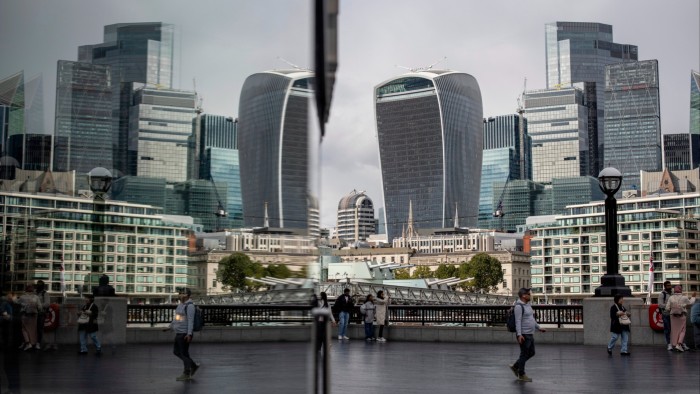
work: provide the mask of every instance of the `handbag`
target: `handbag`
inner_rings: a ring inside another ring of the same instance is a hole
[[[90,316],[86,313],[82,312],[79,317],[77,321],[78,324],[85,324],[89,323],[90,319]],[[87,310],[90,310],[92,306],[92,303],[89,308],[85,309]]]
[[[618,319],[620,324],[623,325],[631,325],[631,320],[627,314],[624,314],[618,317]],[[616,304],[615,304],[619,312],[620,311],[621,311],[618,305]]]

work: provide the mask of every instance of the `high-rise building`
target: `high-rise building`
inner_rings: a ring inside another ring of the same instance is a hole
[[[663,145],[662,160],[663,164],[661,168],[673,171],[688,170],[697,168],[700,163],[700,134],[678,133],[680,134],[662,134]]]
[[[589,175],[594,176],[599,174],[589,174],[591,168],[590,163],[592,156],[589,151],[589,111],[585,101],[585,94],[583,90],[573,86],[559,88],[531,91],[524,93],[524,115],[527,119],[528,129],[528,134],[532,141],[531,153],[532,171],[532,180],[538,183],[550,184],[554,178],[565,178]]]
[[[55,171],[75,171],[79,173],[87,173],[96,167],[113,168],[112,134],[112,93],[110,67],[88,63],[59,60],[57,70],[55,128],[56,140],[54,150],[53,167]]]
[[[187,173],[189,150],[189,145],[188,141],[192,133],[192,120],[195,115],[195,94],[191,92],[143,87],[133,93],[133,104],[129,109],[129,138],[128,155],[130,162],[135,163],[137,176],[165,178],[169,182],[184,182],[187,178]]]
[[[130,130],[129,110],[134,92],[144,86],[168,90],[172,87],[174,56],[174,25],[158,22],[147,22],[145,23],[122,23],[104,26],[104,43],[80,46],[78,50],[78,61],[111,66],[112,89],[113,144],[115,175],[137,175],[135,156],[129,157]]]
[[[238,150],[237,119],[220,115],[204,114],[199,113],[193,120],[193,131],[190,142],[191,152],[189,160],[188,179],[198,179],[202,178],[200,174],[202,163],[205,157],[206,149],[210,147],[234,150]]]
[[[603,140],[605,103],[604,90],[605,84],[604,67],[609,64],[628,61],[636,61],[638,57],[638,48],[634,45],[613,43],[613,27],[607,24],[583,22],[553,22],[545,25],[546,69],[547,88],[566,87],[578,82],[592,82],[596,84],[597,108],[597,136],[599,160],[599,166],[603,161]],[[588,175],[597,176],[597,173]]]
[[[245,80],[239,101],[238,142],[240,153],[240,172],[245,226],[260,227],[264,225],[266,208],[269,227],[308,230],[310,212],[313,208],[313,200],[310,196],[309,161],[309,144],[316,141],[309,141],[309,122],[308,117],[309,101],[313,94],[313,73],[302,70],[276,70],[253,74]]]
[[[600,188],[598,179],[590,176],[580,176],[582,177],[562,178],[557,178],[553,179],[551,191],[552,208],[550,214],[557,215],[565,213],[566,205],[583,204],[593,201],[605,200],[605,195]]]
[[[24,76],[23,72],[19,72],[0,80],[0,154],[7,155],[7,145],[9,137],[14,134],[23,133],[24,127]]]
[[[16,159],[19,164],[19,168],[27,170],[45,171],[51,169],[51,158],[53,150],[53,136],[45,134],[34,134],[25,133],[21,134],[16,134],[9,137],[7,145],[7,155]]]
[[[475,226],[477,221],[483,142],[482,100],[479,86],[475,78],[469,74],[447,70],[426,70],[411,72],[385,81],[375,87],[374,96],[376,120],[388,241],[400,235],[409,215],[411,204],[415,228],[442,228],[456,225]]]
[[[494,196],[499,196],[500,208],[503,215],[499,217],[493,217],[489,220],[484,222],[484,225],[496,230],[510,232],[514,231],[518,225],[523,225],[528,217],[535,215],[551,214],[551,189],[546,188],[545,185],[528,180],[522,180],[516,179],[506,182],[495,182],[492,184]]]
[[[636,62],[622,63],[607,66],[605,70],[605,94],[606,98],[605,125],[605,166],[617,168],[622,174],[623,178],[621,191],[633,189],[640,190],[639,170],[654,171],[661,169],[661,142],[658,67],[657,59]]]
[[[243,211],[242,196],[240,176],[239,153],[238,149],[231,149],[211,147],[207,147],[205,153],[201,175],[201,179],[210,180],[215,186],[219,196],[225,196],[225,199],[220,202],[228,215],[220,220],[221,228],[238,228],[243,227]]]
[[[369,236],[376,233],[377,229],[377,223],[375,217],[374,206],[372,200],[362,191],[354,190],[339,200],[337,215],[337,235],[340,240],[350,243],[367,240]]]
[[[700,134],[700,72],[695,71],[691,71],[691,76],[690,103],[690,134]]]
[[[385,213],[384,207],[381,207],[377,209],[377,234],[386,234],[386,230]]]

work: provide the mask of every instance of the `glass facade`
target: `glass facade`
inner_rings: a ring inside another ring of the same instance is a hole
[[[221,203],[227,211],[228,216],[219,220],[223,228],[238,228],[243,227],[243,208],[240,175],[239,152],[237,149],[232,149],[208,147],[205,152],[205,157],[203,165],[202,179],[213,179],[219,194],[222,198]]]
[[[468,74],[450,71],[431,70],[407,75],[384,82],[375,88],[375,107],[388,241],[401,235],[401,229],[407,222],[411,202],[415,228],[439,228],[455,225],[455,210],[460,215],[459,224],[463,226],[475,226],[477,217],[483,144],[483,127],[481,93],[476,79]]]
[[[115,174],[137,175],[137,171],[134,160],[129,161],[128,153],[130,140],[129,131],[130,127],[129,110],[134,92],[144,85],[151,87],[169,89],[172,85],[174,57],[174,25],[158,22],[154,23],[123,23],[104,26],[104,43],[80,46],[78,50],[78,61],[110,66],[112,75],[112,89],[113,145]]]
[[[494,187],[503,190],[503,185],[512,179],[518,178],[510,178],[517,174],[515,148],[505,147],[507,148],[489,149],[483,150],[481,181],[479,201],[478,228],[498,228],[498,219],[494,218],[493,213],[497,210],[501,195],[494,195]]]
[[[0,153],[6,154],[8,140],[11,135],[22,133],[24,129],[24,75],[22,71],[0,80]]]
[[[700,156],[700,134],[691,134],[683,133],[681,134],[662,134],[663,144],[663,169],[667,169],[671,171],[688,170],[698,167]],[[647,186],[643,185],[643,188]]]
[[[78,62],[60,60],[58,64],[56,94],[55,133],[54,160],[53,167],[54,171],[75,171],[79,173],[87,173],[96,167],[113,168],[112,136],[112,93],[110,67]]]
[[[613,43],[613,26],[605,24],[582,22],[553,22],[545,25],[546,69],[546,80],[548,89],[569,86],[578,82],[594,82],[596,86],[596,95],[598,99],[597,112],[597,118],[599,165],[603,162],[603,146],[603,140],[605,101],[604,91],[605,83],[605,74],[604,69],[606,65],[626,61],[636,61],[638,57],[638,48],[634,45]],[[597,173],[588,175],[597,176]]]
[[[551,214],[564,214],[566,206],[571,205],[588,203],[592,201],[604,200],[605,196],[599,186],[597,178],[586,176],[571,178],[553,179],[551,191],[552,193],[552,207]]]
[[[615,167],[622,173],[623,181],[620,191],[633,189],[640,190],[640,170],[649,171],[657,171],[661,169],[661,140],[658,72],[658,62],[654,60],[608,65],[605,70],[605,93],[606,97],[605,130],[605,159],[606,167]]]
[[[313,94],[313,74],[307,71],[293,70],[276,70],[251,75],[246,80],[242,89],[239,103],[238,142],[240,154],[240,172],[245,226],[263,227],[266,205],[270,227],[309,230],[309,213],[314,201],[309,197],[310,183],[308,171],[309,154],[308,119],[309,101]]]
[[[188,179],[195,179],[206,178],[200,175],[202,163],[204,159],[206,149],[210,147],[234,150],[238,150],[237,123],[237,119],[218,115],[204,114],[199,114],[193,120],[193,132],[190,143],[191,151],[190,161],[188,171]]]
[[[700,72],[691,71],[690,106],[690,133],[700,135]]]
[[[589,163],[589,111],[585,104],[585,96],[583,91],[575,87],[559,88],[525,92],[524,97],[524,115],[527,119],[528,134],[532,142],[531,148],[532,180],[539,183],[551,184],[553,178],[565,178],[589,175],[590,168]]]
[[[135,92],[133,104],[129,111],[130,124],[129,129],[129,161],[136,163],[136,175],[147,177],[163,177],[169,182],[182,182],[186,180],[188,163],[189,149],[188,141],[192,133],[192,120],[195,115],[195,96],[193,92],[189,92],[166,89],[160,89],[143,88]]]

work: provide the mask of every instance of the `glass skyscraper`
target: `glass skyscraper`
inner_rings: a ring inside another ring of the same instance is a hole
[[[81,62],[59,60],[57,70],[55,128],[54,171],[75,171],[79,173],[87,173],[96,167],[113,168],[112,133],[112,93],[110,67]]]
[[[147,177],[163,177],[169,182],[184,182],[187,178],[187,170],[189,147],[189,139],[192,133],[192,120],[195,115],[195,96],[193,92],[179,91],[168,89],[143,88],[134,92],[133,104],[129,109],[129,136],[128,155],[136,165],[136,175]]]
[[[427,70],[408,73],[385,81],[375,87],[375,109],[388,242],[401,235],[403,226],[407,224],[411,202],[415,229],[442,228],[452,226],[456,223],[455,212],[459,214],[459,226],[475,226],[477,222],[483,143],[483,112],[480,88],[475,78],[469,74],[446,70]]]
[[[608,65],[605,70],[605,91],[606,101],[605,124],[605,167],[615,167],[622,173],[623,179],[621,191],[633,189],[640,190],[640,170],[649,171],[657,171],[661,169],[661,142],[658,67],[657,59],[643,61]]]
[[[239,103],[238,144],[240,152],[240,172],[245,226],[263,227],[266,206],[270,227],[309,230],[309,213],[314,201],[310,198],[309,159],[309,143],[317,143],[308,139],[309,123],[308,119],[309,101],[313,95],[313,73],[303,70],[276,70],[253,74],[246,79],[242,89]]]
[[[691,71],[691,78],[690,101],[690,133],[700,135],[700,72]]]
[[[23,133],[24,127],[24,76],[23,72],[19,72],[0,80],[0,154],[7,154],[7,145],[9,137],[14,134]]]
[[[613,43],[613,26],[605,24],[582,22],[553,22],[545,25],[546,69],[546,80],[548,89],[570,86],[574,83],[581,82],[592,82],[596,83],[598,134],[597,140],[599,147],[599,164],[603,159],[603,139],[605,102],[604,91],[605,84],[604,69],[606,65],[626,61],[636,61],[638,57],[638,48],[634,45]]]
[[[663,146],[663,164],[662,169],[667,169],[671,171],[690,170],[698,167],[700,163],[700,134],[678,133],[680,134],[662,134]],[[642,184],[643,190],[646,186]]]
[[[201,174],[202,179],[211,180],[215,185],[219,194],[222,199],[221,203],[227,212],[228,216],[221,219],[222,228],[236,228],[243,227],[243,208],[240,176],[239,153],[238,149],[229,149],[212,147],[208,147],[205,152],[203,166],[203,170]],[[214,208],[218,208],[218,204]]]
[[[193,120],[193,131],[190,143],[191,151],[191,155],[189,159],[188,179],[207,179],[200,175],[202,163],[205,157],[206,149],[210,147],[234,150],[238,150],[237,120],[226,116],[207,114],[198,114]]]
[[[174,47],[174,25],[158,22],[148,23],[122,23],[104,26],[104,43],[80,46],[78,50],[78,61],[111,66],[112,89],[113,144],[115,175],[137,175],[136,157],[128,155],[130,141],[129,130],[129,110],[134,92],[144,85],[160,89],[172,88]]]
[[[532,180],[539,183],[550,184],[554,178],[565,178],[589,175],[591,155],[589,153],[589,110],[586,105],[584,91],[576,87],[563,87],[559,88],[531,91],[524,93],[524,114],[528,122],[528,134],[532,141]]]

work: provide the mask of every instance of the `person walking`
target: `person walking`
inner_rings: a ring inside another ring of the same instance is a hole
[[[189,352],[189,347],[193,337],[193,333],[195,314],[195,306],[191,298],[191,290],[188,288],[182,288],[179,293],[180,302],[176,308],[174,314],[174,318],[169,327],[163,331],[171,330],[175,332],[173,354],[182,360],[184,367],[183,373],[175,379],[178,381],[184,381],[192,379],[200,366],[191,359]]]
[[[80,355],[85,355],[88,353],[87,344],[87,338],[89,337],[96,348],[96,354],[101,356],[101,344],[97,337],[98,328],[97,319],[99,312],[98,306],[94,303],[94,296],[91,294],[85,294],[85,303],[81,309],[78,321],[78,330],[80,342],[80,349],[78,353]]]
[[[50,298],[46,290],[45,284],[43,280],[38,280],[36,286],[36,293],[40,301],[38,306],[37,321],[37,340],[36,349],[40,349],[43,338],[45,320],[47,311],[50,307]]]
[[[690,314],[691,318],[691,322],[693,325],[695,350],[700,350],[700,298],[696,298],[692,306]]]
[[[39,310],[40,304],[39,298],[34,291],[34,286],[30,284],[26,286],[24,294],[18,299],[21,306],[21,319],[24,342],[22,349],[26,351],[35,349],[37,345],[37,315]]]
[[[665,281],[663,284],[664,288],[659,295],[658,302],[658,309],[661,310],[663,324],[664,334],[667,346],[667,351],[672,351],[673,349],[670,338],[671,334],[671,326],[670,313],[666,311],[665,307],[667,303],[669,298],[673,295],[673,287],[670,281]]]
[[[629,313],[623,305],[624,296],[618,294],[614,296],[614,303],[610,309],[610,326],[611,338],[607,346],[607,353],[612,356],[612,351],[619,337],[621,340],[621,356],[631,356],[628,347],[630,331],[630,324],[623,324],[620,319],[623,319],[629,321],[630,311]]]
[[[379,328],[377,342],[386,342],[386,340],[383,336],[383,332],[385,325],[387,325],[388,306],[390,303],[390,298],[387,291],[386,299],[383,291],[384,290],[377,291],[377,297],[374,301],[376,308],[376,318],[377,324]]]
[[[525,374],[525,365],[527,361],[535,355],[535,350],[534,333],[536,329],[543,333],[547,331],[540,327],[535,318],[531,303],[530,304],[531,293],[529,288],[521,288],[518,292],[519,299],[515,302],[514,311],[516,326],[516,335],[518,343],[520,347],[520,358],[513,364],[509,366],[511,370],[520,381],[527,382],[532,382],[532,379]]]
[[[694,292],[691,299],[682,294],[682,289],[680,285],[674,287],[674,294],[668,299],[665,308],[671,315],[671,344],[676,351],[682,352],[690,349],[684,342],[686,331],[687,309],[695,300],[696,293]]]
[[[318,345],[317,350],[321,350],[326,339],[326,328],[325,323],[320,316],[317,322],[317,343]],[[314,306],[320,308],[328,310],[330,316],[330,320],[333,325],[337,324],[331,312],[330,307],[328,301],[327,295],[324,291],[320,293],[320,298],[316,301]]]
[[[338,334],[338,340],[347,340],[351,339],[347,336],[347,329],[349,322],[351,314],[354,308],[354,301],[350,294],[350,289],[345,287],[343,295],[337,298],[333,306],[339,315]]]
[[[374,325],[375,313],[376,307],[373,301],[374,297],[370,294],[366,296],[366,301],[360,308],[361,313],[363,316],[365,335],[365,340],[369,341],[376,340],[374,336]]]

